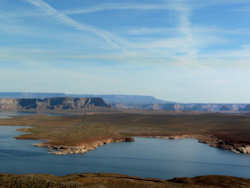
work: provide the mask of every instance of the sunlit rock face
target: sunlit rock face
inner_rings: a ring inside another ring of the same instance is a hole
[[[108,109],[108,105],[106,104],[102,98],[78,98],[58,97],[54,97],[56,98],[35,99],[0,99],[0,110],[3,111],[22,111],[43,112],[57,112],[70,111],[75,112],[90,111],[94,111],[100,109]]]

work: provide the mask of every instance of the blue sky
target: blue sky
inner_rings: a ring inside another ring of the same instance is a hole
[[[51,92],[84,93],[91,94],[128,94],[151,95],[168,100],[182,102],[214,102],[237,103],[250,102],[250,0],[125,0],[6,0],[0,0],[0,91]]]

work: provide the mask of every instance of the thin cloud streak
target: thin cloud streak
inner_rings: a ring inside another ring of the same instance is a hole
[[[181,6],[172,6],[170,3],[169,5],[163,4],[123,4],[115,3],[117,4],[102,4],[95,6],[83,9],[67,10],[63,11],[63,13],[68,15],[79,14],[86,14],[98,12],[102,11],[119,10],[139,10],[143,11],[154,10],[180,10],[184,8]]]
[[[173,30],[177,31],[178,36],[174,37],[157,39],[153,38],[147,42],[143,42],[139,40],[132,42],[126,40],[116,36],[111,33],[97,29],[91,26],[77,22],[68,16],[60,12],[45,2],[41,0],[25,0],[35,6],[40,8],[46,15],[55,17],[59,21],[64,24],[68,25],[77,29],[81,31],[87,31],[95,34],[109,42],[112,46],[120,49],[121,46],[127,49],[119,53],[110,51],[103,55],[84,56],[82,52],[83,56],[75,55],[71,56],[72,52],[65,52],[69,54],[68,58],[90,59],[94,60],[95,58],[99,60],[104,59],[113,60],[118,63],[121,61],[126,61],[126,57],[130,63],[133,58],[139,61],[143,62],[147,57],[150,61],[154,58],[158,60],[154,61],[157,63],[161,58],[160,62],[164,62],[164,58],[167,63],[171,61],[180,65],[186,65],[195,66],[199,65],[195,63],[199,60],[199,56],[204,54],[199,54],[200,49],[209,46],[211,43],[216,44],[222,42],[216,38],[209,37],[209,35],[198,35],[195,33],[193,25],[190,18],[193,10],[190,6],[185,3],[187,1],[178,1],[166,6],[167,8],[172,7],[172,9],[176,11],[179,18],[179,25],[177,28],[173,28]],[[160,5],[155,5],[150,8],[156,8]],[[149,7],[144,5],[144,9],[149,9]],[[205,30],[201,32],[206,32],[206,27]],[[180,8],[173,8],[175,7],[182,7]],[[198,31],[201,28],[197,28]],[[50,58],[53,60],[55,58]],[[7,58],[6,56],[3,57]]]
[[[249,4],[250,2],[250,0],[211,0],[207,1],[195,0],[188,0],[186,1],[191,8],[192,6],[192,9],[198,9],[203,8],[216,6],[231,5],[242,5]],[[173,1],[179,1],[177,0],[169,0],[170,2]]]
[[[57,20],[66,25],[68,25],[78,30],[83,31],[87,31],[95,34],[103,39],[113,47],[116,48],[120,48],[120,45],[115,41],[121,39],[117,39],[114,35],[109,32],[105,31],[83,23],[80,23],[72,19],[66,15],[58,11],[42,0],[24,0],[39,8],[47,14],[47,15],[54,16]]]
[[[242,28],[236,28],[238,29],[232,28],[228,29],[224,29],[220,27],[212,26],[205,26],[201,25],[199,26],[194,26],[190,27],[192,31],[192,33],[197,34],[203,33],[204,34],[211,33],[216,34],[216,33],[220,34],[239,35],[250,35],[250,31],[246,29]],[[144,35],[165,34],[174,33],[178,32],[178,28],[170,27],[160,27],[156,28],[144,27],[137,28],[135,27],[127,30],[126,34],[131,35]],[[249,11],[250,13],[250,8]]]
[[[226,50],[222,50],[215,52],[211,53],[207,53],[207,54],[202,56],[202,57],[207,58],[216,57],[218,59],[235,59],[233,60],[242,59],[249,59],[250,57],[250,44],[245,44],[236,49]]]
[[[188,61],[192,63],[197,62],[196,59],[197,59],[198,51],[196,45],[196,41],[193,35],[192,28],[192,24],[190,20],[190,17],[192,13],[192,8],[187,5],[183,0],[180,0],[174,3],[174,4],[178,6],[182,5],[180,6],[184,7],[178,11],[179,17],[179,27],[177,28],[180,34],[181,33],[184,37],[184,41],[182,47],[184,53],[186,53],[182,56],[176,56],[176,59],[178,63],[185,64],[187,63],[187,59],[189,59]]]
[[[115,10],[137,10],[141,11],[160,10],[169,10],[182,11],[186,9],[185,5],[180,4],[176,4],[172,3],[177,1],[175,0],[167,0],[166,3],[151,4],[147,4],[129,3],[131,4],[125,3],[111,3],[101,4],[94,6],[81,9],[64,10],[63,13],[67,15],[83,14],[87,14],[106,11]],[[191,0],[189,1],[188,2],[189,6],[193,8],[191,9],[196,9],[206,7],[218,5],[231,4],[245,4],[250,2],[249,0],[211,0],[206,2],[198,0]]]

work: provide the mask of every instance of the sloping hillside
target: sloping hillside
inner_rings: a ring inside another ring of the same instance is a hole
[[[234,188],[238,187],[243,188],[248,188],[250,185],[250,180],[248,179],[230,177],[222,176],[208,176],[192,178],[177,178],[170,180],[163,180],[151,178],[130,177],[125,175],[107,174],[84,174],[70,175],[62,177],[58,177],[49,175],[8,175],[0,174],[0,188],[5,188],[9,187],[14,188],[28,188],[32,187],[47,188],[108,188],[134,188],[138,187],[143,188],[204,188],[222,188],[220,187]]]

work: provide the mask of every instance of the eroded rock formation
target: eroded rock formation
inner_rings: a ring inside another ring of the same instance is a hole
[[[26,112],[26,111],[31,112],[76,112],[93,111],[101,109],[105,109],[109,107],[108,106],[104,101],[102,98],[74,98],[60,97],[55,97],[57,98],[34,99],[0,99],[0,111],[7,111]]]
[[[133,142],[136,140],[132,137],[125,137],[123,138],[112,138],[100,140],[98,140],[88,143],[82,144],[75,146],[57,145],[45,144],[47,143],[36,144],[33,146],[49,148],[48,149],[49,153],[57,155],[61,155],[76,154],[83,154],[96,149],[106,144],[114,143],[119,142]]]

